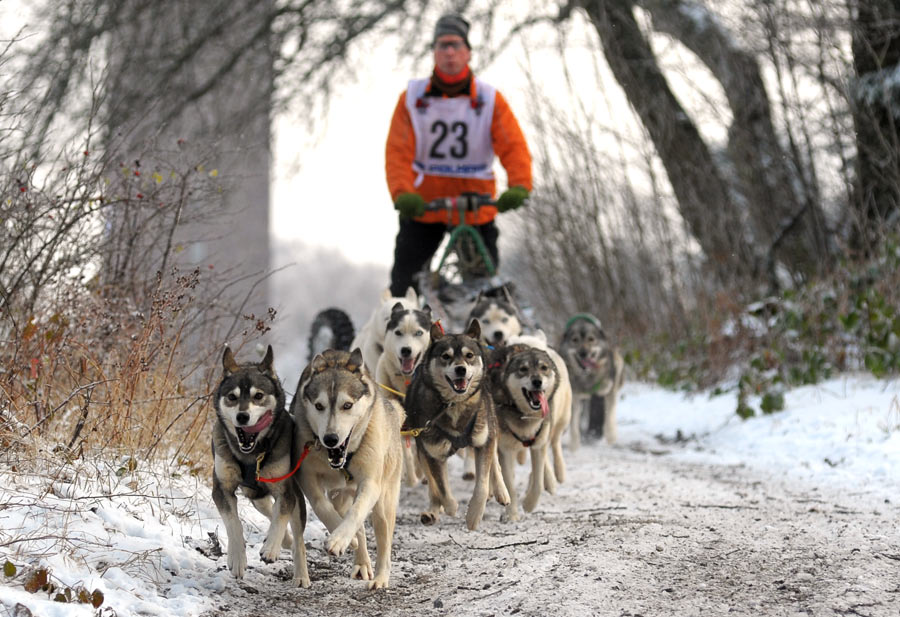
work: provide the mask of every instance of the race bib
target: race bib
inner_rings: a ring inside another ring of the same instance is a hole
[[[449,98],[423,96],[430,79],[411,80],[407,92],[406,103],[416,137],[416,151],[413,167],[417,174],[415,186],[419,186],[425,175],[430,175],[491,180],[495,177],[492,170],[494,155],[491,139],[491,127],[495,97],[495,89],[476,79],[475,84],[476,97],[464,96]]]

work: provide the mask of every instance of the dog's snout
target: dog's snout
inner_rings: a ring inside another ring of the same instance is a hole
[[[532,384],[533,389],[538,390],[542,389],[542,379],[538,378],[533,378],[531,382]]]
[[[337,435],[333,433],[329,433],[323,437],[322,441],[325,446],[329,448],[333,448],[337,446],[339,442],[339,439]]]
[[[467,371],[466,367],[460,365],[455,367],[455,374],[459,377],[463,377],[466,375]]]
[[[400,353],[401,357],[406,358],[407,358],[411,355],[412,351],[410,347],[402,347],[400,351]]]
[[[236,415],[236,421],[241,425],[246,425],[250,419],[249,413],[241,412]]]

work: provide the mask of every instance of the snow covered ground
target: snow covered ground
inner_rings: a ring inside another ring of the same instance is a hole
[[[222,596],[239,585],[224,568],[224,558],[210,557],[210,532],[225,538],[221,521],[211,501],[207,473],[192,477],[186,468],[163,472],[116,461],[81,461],[66,466],[49,454],[46,465],[38,475],[30,469],[0,469],[0,565],[8,561],[18,568],[14,576],[0,575],[0,615],[54,617],[101,615],[195,615],[220,609]],[[900,494],[900,382],[853,375],[786,392],[786,411],[742,421],[734,414],[735,396],[686,396],[643,384],[626,384],[618,407],[620,449],[651,452],[664,449],[666,458],[697,465],[723,466],[736,465],[810,485],[895,504]],[[264,566],[257,556],[267,522],[243,500],[251,574],[269,585],[287,589],[289,563],[282,559],[273,566]],[[99,612],[87,604],[54,602],[52,596],[67,589],[101,590],[105,597]],[[46,567],[58,591],[29,593],[23,589],[34,567]],[[541,502],[553,511],[577,511],[573,504],[560,503],[575,496],[570,488]],[[402,503],[397,536],[423,537],[412,529],[417,512],[404,512]],[[576,461],[602,459],[610,446],[596,443],[580,449]],[[307,529],[306,543],[320,547],[326,535],[321,524],[313,519]],[[310,570],[319,593],[328,593],[329,576],[316,580],[316,564],[311,563]],[[392,583],[405,577],[395,563]],[[417,585],[410,573],[401,585]],[[413,500],[424,506],[424,493]],[[507,533],[502,542],[515,543]],[[485,560],[497,557],[483,552]]]

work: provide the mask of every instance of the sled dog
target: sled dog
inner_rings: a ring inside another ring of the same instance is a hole
[[[553,455],[553,464],[551,469],[549,455],[547,461],[545,479],[545,488],[552,494],[556,488],[551,479],[552,475],[558,484],[565,482],[566,475],[564,458],[562,451],[562,435],[571,423],[573,395],[568,371],[564,360],[558,352],[548,346],[545,333],[541,330],[537,330],[534,334],[512,336],[509,344],[524,344],[545,351],[551,358],[556,369],[558,382],[557,390],[550,402],[550,413],[552,417],[550,436],[549,450]]]
[[[297,427],[297,442],[311,449],[300,470],[300,481],[313,510],[330,532],[325,549],[333,555],[341,555],[356,537],[355,563],[350,577],[369,581],[369,589],[387,588],[389,584],[392,544],[401,479],[401,453],[400,430],[405,416],[400,404],[385,396],[364,367],[361,351],[357,348],[352,352],[327,350],[314,358],[301,374],[291,408]],[[366,544],[364,522],[371,513],[375,534],[377,556],[374,575]]]
[[[384,348],[384,339],[386,328],[396,303],[401,303],[405,309],[418,309],[418,296],[413,288],[409,286],[404,297],[392,297],[389,290],[385,289],[382,293],[380,305],[374,310],[369,319],[360,329],[352,341],[349,350],[359,348],[362,352],[365,365],[371,375],[375,374],[378,360]]]
[[[400,397],[405,395],[414,370],[419,365],[430,342],[430,331],[432,323],[431,309],[427,304],[420,310],[406,308],[398,301],[392,308],[392,312],[386,328],[384,339],[384,349],[379,359],[375,373],[377,383],[391,389],[387,392],[395,393]],[[422,478],[416,464],[415,441],[408,437],[404,440],[403,457],[404,476],[408,486],[416,486]]]
[[[533,511],[545,486],[545,475],[550,493],[555,491],[555,474],[545,472],[550,469],[546,457],[554,419],[551,413],[551,406],[559,385],[559,373],[554,362],[546,351],[521,344],[499,348],[493,355],[488,374],[499,426],[498,449],[503,478],[510,497],[506,510],[508,520],[519,520],[517,492],[515,486],[515,459],[517,454],[527,449],[531,454],[532,469],[528,486],[522,506],[527,513]]]
[[[602,435],[610,444],[615,443],[617,436],[615,411],[619,391],[623,383],[624,362],[619,351],[611,346],[596,317],[586,313],[579,313],[570,318],[565,326],[560,348],[569,370],[575,399],[570,429],[571,448],[576,449],[581,443],[581,416],[586,406],[591,405],[588,432],[598,437]],[[602,402],[602,419],[591,404],[591,397],[599,397]]]
[[[508,284],[490,290],[486,292],[479,292],[474,305],[469,314],[469,320],[477,319],[481,327],[481,341],[490,349],[502,347],[508,341],[509,337],[521,334],[522,326],[518,318],[518,312],[512,302]],[[470,451],[464,450],[465,463],[463,479],[470,480],[474,478],[474,460]],[[520,464],[525,462],[525,451],[520,452]]]
[[[268,517],[271,523],[260,553],[262,560],[268,563],[275,561],[282,546],[291,547],[291,538],[285,532],[289,522],[293,532],[294,585],[305,587],[310,585],[303,534],[306,522],[306,506],[297,474],[284,477],[296,468],[300,455],[294,445],[294,422],[285,409],[285,393],[273,369],[273,351],[270,345],[261,363],[237,364],[230,348],[226,347],[223,357],[223,376],[214,398],[216,418],[212,431],[212,449],[214,464],[212,497],[225,526],[227,537],[227,566],[236,578],[244,577],[247,564],[245,541],[237,507],[236,490],[239,486],[257,509]]]
[[[475,485],[466,514],[467,529],[476,530],[482,518],[488,496],[492,493],[500,505],[509,504],[509,496],[500,471],[497,455],[497,421],[491,396],[486,386],[484,352],[479,341],[480,329],[478,321],[473,320],[464,334],[445,334],[437,323],[430,328],[431,344],[407,391],[406,404],[409,427],[422,430],[416,438],[420,463],[428,481],[430,508],[421,514],[421,521],[427,525],[437,523],[442,508],[448,516],[455,516],[458,505],[451,492],[447,468],[447,458],[463,447],[473,447],[476,470]]]
[[[475,304],[469,313],[469,320],[477,319],[481,327],[481,338],[484,343],[490,346],[497,347],[505,345],[511,336],[521,334],[522,326],[518,318],[518,313],[510,301],[496,297],[486,296],[479,294]]]

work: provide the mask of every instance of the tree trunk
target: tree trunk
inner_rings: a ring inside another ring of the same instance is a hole
[[[729,134],[728,153],[735,172],[736,191],[742,196],[759,250],[769,253],[769,262],[779,261],[795,274],[808,275],[820,271],[827,263],[829,236],[820,204],[809,199],[801,199],[794,190],[786,156],[778,140],[773,124],[769,99],[756,57],[737,46],[734,36],[726,31],[707,7],[697,3],[678,0],[641,0],[640,5],[650,12],[655,30],[668,34],[686,46],[706,65],[722,86],[733,116]]]
[[[855,203],[857,226],[852,241],[854,248],[869,253],[879,242],[887,224],[895,224],[900,203],[900,139],[897,122],[900,117],[900,87],[897,80],[900,57],[900,3],[896,0],[856,0],[855,5],[855,26],[853,32],[852,48],[856,81],[851,91],[851,98],[857,145]]]
[[[673,94],[636,22],[633,12],[634,0],[593,0],[582,4],[599,35],[608,64],[646,129],[666,170],[682,215],[694,237],[702,248],[712,269],[722,282],[758,277],[758,261],[745,233],[747,224],[730,196],[728,186],[716,166],[711,153],[698,131]]]

